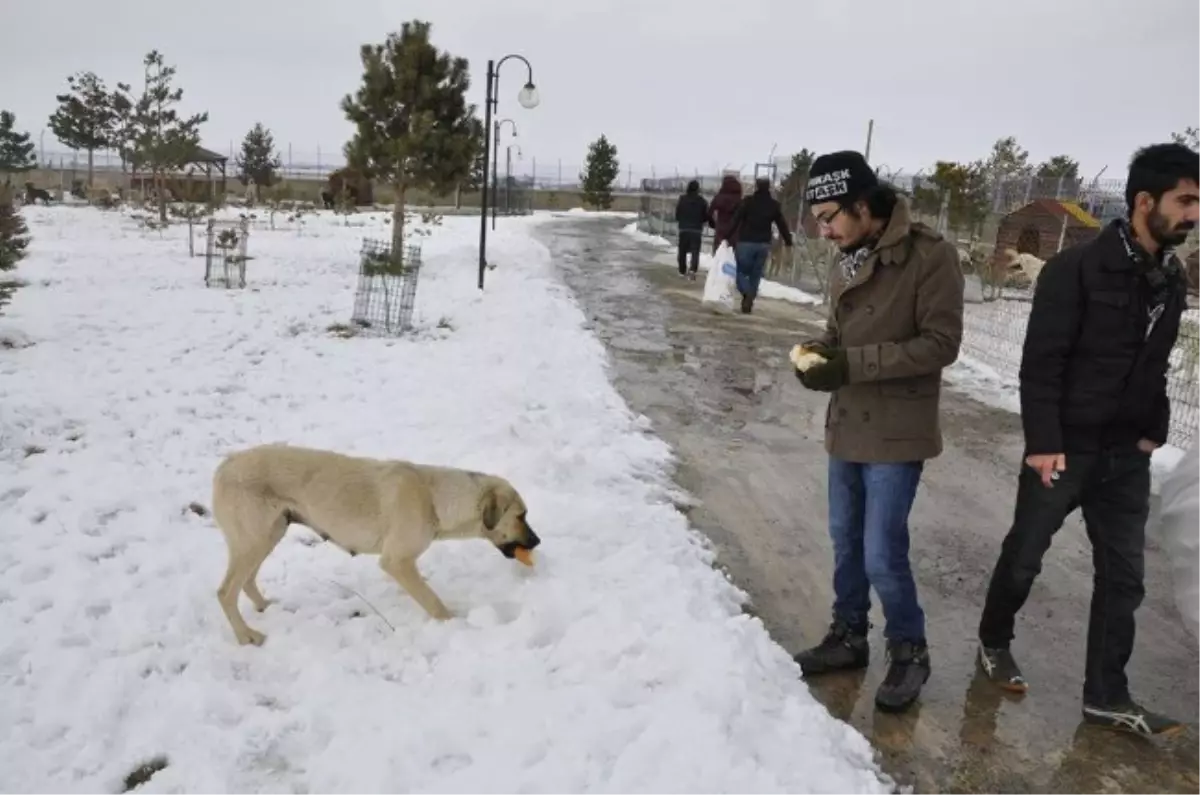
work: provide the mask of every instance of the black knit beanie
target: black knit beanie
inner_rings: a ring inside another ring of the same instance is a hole
[[[849,150],[830,153],[816,158],[811,166],[804,200],[810,205],[833,201],[841,202],[855,201],[870,189],[878,185],[878,180],[875,173],[868,164],[862,154]]]

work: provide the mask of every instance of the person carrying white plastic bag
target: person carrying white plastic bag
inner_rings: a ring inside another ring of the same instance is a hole
[[[1173,590],[1177,607],[1189,631],[1196,637],[1200,637],[1200,448],[1194,443],[1164,481],[1161,490],[1161,503],[1159,529],[1161,547],[1171,562]]]
[[[734,251],[727,242],[722,242],[715,253],[712,264],[708,271],[703,294],[702,303],[718,311],[732,312],[734,307],[737,295],[737,287],[736,283],[737,267]]]

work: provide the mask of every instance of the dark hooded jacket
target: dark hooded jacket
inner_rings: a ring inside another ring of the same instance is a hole
[[[702,232],[709,214],[708,203],[699,192],[699,186],[694,182],[689,184],[687,192],[680,196],[676,206],[675,217],[679,232]]]
[[[743,194],[742,185],[736,176],[726,175],[723,179],[719,191],[710,204],[709,211],[709,224],[715,231],[715,246],[727,240],[731,245],[736,243],[736,239],[730,239],[734,214],[741,202]]]

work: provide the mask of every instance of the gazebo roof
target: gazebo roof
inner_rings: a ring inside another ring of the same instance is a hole
[[[228,158],[226,156],[200,146],[196,146],[194,150],[191,158],[189,162],[199,164],[207,164],[222,165],[227,162]]]

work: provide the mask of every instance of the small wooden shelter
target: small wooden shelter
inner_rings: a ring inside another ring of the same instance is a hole
[[[224,194],[226,189],[228,159],[225,155],[197,146],[181,170],[165,172],[163,183],[170,196],[177,200],[194,202],[211,200]],[[138,171],[131,177],[130,184],[131,190],[141,190],[149,194],[154,188],[154,175],[147,171]]]
[[[1065,248],[1088,241],[1098,235],[1102,227],[1100,222],[1075,202],[1050,199],[1037,199],[1004,216],[998,227],[994,255],[997,261],[1006,260],[1005,250],[1012,249],[1019,254],[1027,253],[1044,260]]]

